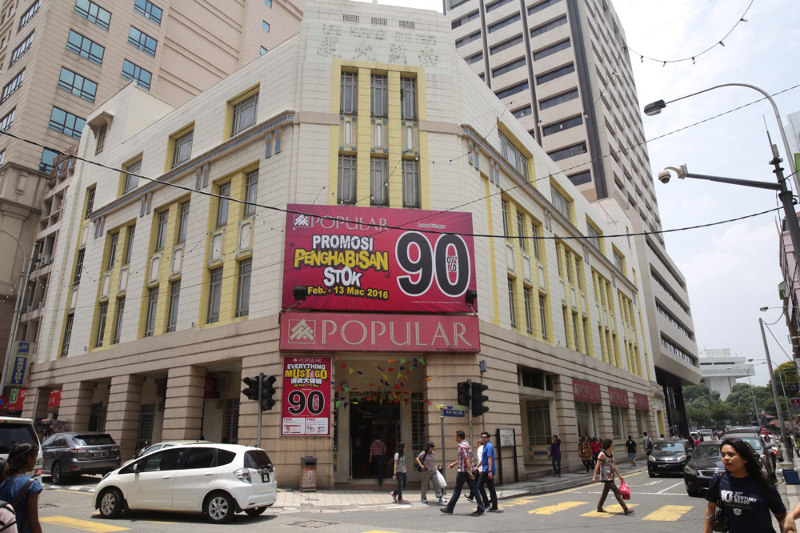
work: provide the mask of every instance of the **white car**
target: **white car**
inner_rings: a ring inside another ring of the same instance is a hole
[[[157,510],[200,511],[212,523],[222,523],[230,521],[236,512],[243,511],[251,516],[259,515],[276,502],[277,486],[273,465],[264,449],[230,444],[188,444],[166,448],[150,453],[106,475],[96,488],[95,507],[104,518],[118,517],[124,510]]]
[[[34,423],[32,419],[1,416],[0,419],[0,457],[3,461],[7,460],[10,449],[16,443],[22,443],[29,442],[39,448],[34,470],[29,474],[34,477],[41,483],[42,479],[43,458],[43,454],[38,436],[34,428]]]

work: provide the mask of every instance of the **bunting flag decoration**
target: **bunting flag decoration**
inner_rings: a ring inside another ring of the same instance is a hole
[[[424,379],[427,381],[431,381],[433,378],[429,376]]]
[[[388,372],[393,372],[394,370],[394,368],[390,367],[388,367]]]
[[[401,359],[399,361],[401,364],[405,364],[406,363],[406,359]]]
[[[354,369],[353,368],[349,368],[348,372],[351,376],[354,372]]]
[[[390,364],[394,362],[394,359],[389,359],[386,361]]]
[[[340,405],[340,400],[336,400],[334,404],[336,409],[338,409]]]

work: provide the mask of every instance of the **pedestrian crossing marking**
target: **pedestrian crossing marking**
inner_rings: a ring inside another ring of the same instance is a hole
[[[528,511],[529,514],[546,515],[550,515],[558,512],[567,510],[576,507],[589,504],[588,502],[572,501],[568,501],[557,504],[543,507],[535,509]]]
[[[107,524],[100,522],[96,522],[77,519],[64,516],[49,516],[40,518],[41,523],[56,525],[72,529],[94,533],[109,533],[129,530],[129,528],[120,527]]]
[[[504,509],[510,507],[524,505],[537,501],[533,498],[519,498],[521,499],[509,500],[499,506],[500,509]]]
[[[623,514],[623,508],[619,505],[615,504],[604,507],[607,512],[603,513],[597,512],[596,510],[580,515],[583,517],[600,517],[607,518],[614,515],[619,514]],[[638,504],[627,504],[627,508],[631,509],[638,506]]]
[[[677,521],[693,508],[692,506],[666,505],[644,517],[643,520],[658,521]]]

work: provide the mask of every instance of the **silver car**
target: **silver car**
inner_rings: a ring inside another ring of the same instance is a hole
[[[120,447],[109,434],[98,432],[65,432],[53,434],[42,443],[43,463],[44,472],[50,474],[54,484],[61,484],[72,477],[84,474],[104,474],[120,467]]]

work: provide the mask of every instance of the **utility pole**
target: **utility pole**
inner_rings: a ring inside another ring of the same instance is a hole
[[[766,357],[767,365],[769,372],[774,400],[779,421],[781,436],[781,440],[786,451],[785,459],[788,458],[788,464],[781,465],[785,469],[793,469],[793,455],[792,448],[787,438],[787,433],[785,427],[785,422],[781,405],[778,398],[777,385],[776,383],[764,329],[763,320],[759,316],[759,324]]]

